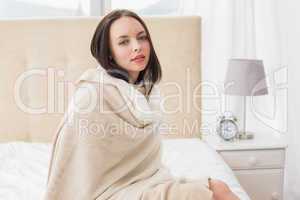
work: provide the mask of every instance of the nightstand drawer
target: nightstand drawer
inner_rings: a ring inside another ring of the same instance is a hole
[[[220,154],[228,165],[233,169],[250,169],[271,168],[283,168],[284,164],[284,157],[285,151],[282,149],[274,149],[270,150],[254,150],[232,151],[221,151]]]
[[[256,170],[235,170],[234,172],[243,188],[246,190],[252,200],[282,200],[283,186],[283,169],[258,169]]]

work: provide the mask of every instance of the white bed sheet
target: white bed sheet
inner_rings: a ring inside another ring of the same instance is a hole
[[[18,142],[14,142],[10,143],[0,144],[0,200],[38,200],[42,199],[46,184],[47,174],[51,148],[49,144]],[[169,167],[172,174],[177,177],[196,178],[203,176],[210,176],[214,178],[222,180],[227,183],[233,192],[239,196],[241,200],[251,200],[238,182],[231,170],[217,153],[199,139],[194,138],[192,139],[177,139],[163,140],[163,163],[168,167]]]

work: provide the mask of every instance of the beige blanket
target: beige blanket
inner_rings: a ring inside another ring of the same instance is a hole
[[[121,80],[112,77],[99,67],[85,72],[79,80],[76,91],[64,118],[59,126],[54,140],[48,179],[47,188],[44,199],[49,200],[168,200],[207,200],[212,199],[212,194],[208,187],[207,178],[192,180],[186,180],[182,178],[173,178],[168,170],[161,162],[161,139],[159,133],[159,125],[162,119],[160,109],[160,95],[156,85],[152,89],[150,95],[145,95],[147,90],[143,85],[135,86]]]

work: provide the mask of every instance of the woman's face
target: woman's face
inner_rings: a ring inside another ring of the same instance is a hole
[[[112,57],[117,64],[128,72],[131,83],[135,82],[139,75],[140,71],[144,70],[149,60],[150,54],[150,43],[148,39],[148,36],[141,23],[134,18],[125,16],[118,19],[112,23],[110,30],[110,48]]]

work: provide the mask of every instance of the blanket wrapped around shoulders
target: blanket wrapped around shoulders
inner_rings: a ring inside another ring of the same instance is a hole
[[[149,95],[145,86],[129,84],[125,81],[110,76],[100,65],[98,68],[88,70],[81,77],[78,82],[76,91],[54,138],[46,191],[44,200],[174,200],[207,200],[212,199],[212,193],[208,188],[208,182],[207,178],[192,180],[187,180],[173,177],[169,171],[161,162],[161,138],[159,132],[159,126],[162,120],[159,90],[155,84]]]

